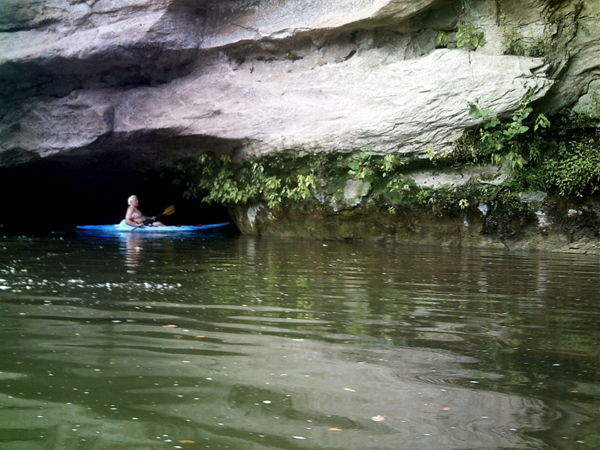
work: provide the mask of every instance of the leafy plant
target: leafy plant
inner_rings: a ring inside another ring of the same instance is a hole
[[[476,50],[480,46],[484,45],[486,42],[483,31],[481,31],[477,28],[472,25],[470,20],[461,19],[456,35],[457,39],[457,47],[460,48],[464,47],[470,50]]]
[[[528,48],[528,54],[533,57],[537,57],[546,59],[550,54],[553,44],[554,46],[554,41],[550,38],[541,37],[534,40],[533,44]]]
[[[446,48],[447,46],[448,41],[448,37],[447,33],[443,31],[439,31],[436,39],[437,47],[440,48]]]
[[[508,55],[512,55],[521,56],[525,55],[525,44],[522,37],[519,33],[515,28],[510,28],[506,26],[502,28],[503,36],[502,43],[504,47],[504,54]]]
[[[372,158],[371,154],[365,152],[361,152],[349,165],[349,175],[353,178],[359,180],[372,178],[375,174],[372,167]]]
[[[543,168],[545,173],[546,185],[551,189],[555,189],[560,195],[580,197],[593,194],[600,190],[600,132],[596,131],[595,135],[582,137],[581,139],[569,141],[558,146],[558,150],[555,155],[543,161]]]
[[[588,108],[576,114],[566,110],[562,116],[554,118],[555,127],[545,115],[539,114],[533,119],[533,108],[529,105],[532,95],[531,90],[520,103],[510,120],[503,122],[491,114],[491,109],[480,107],[477,100],[468,104],[470,116],[480,118],[481,122],[477,129],[467,134],[456,144],[454,153],[445,158],[464,159],[476,163],[506,164],[512,171],[512,177],[507,184],[513,191],[530,190],[548,190],[563,196],[580,197],[600,192],[600,130],[593,128],[596,116],[600,117],[600,107],[596,110],[594,97]]]
[[[203,153],[194,164],[178,163],[177,168],[180,175],[175,181],[176,184],[183,184],[186,188],[184,196],[188,198],[199,198],[209,203],[218,203],[228,206],[265,202],[271,209],[284,205],[292,208],[309,204],[314,201],[319,181],[334,176],[338,176],[337,172],[342,172],[344,177],[348,177],[349,168],[346,156],[330,155],[324,153],[310,152],[301,157],[295,151],[285,151],[236,163],[227,155],[218,157]]]
[[[540,113],[537,118],[536,118],[534,127],[534,131],[545,129],[547,129],[551,127],[551,123],[547,117],[542,113]]]
[[[477,141],[473,151],[476,159],[487,160],[494,164],[507,163],[511,169],[522,168],[525,162],[526,145],[523,136],[531,129],[527,121],[534,109],[529,105],[534,93],[530,88],[527,94],[521,101],[509,121],[501,122],[498,117],[492,116],[490,108],[481,109],[477,100],[468,103],[470,116],[482,119],[478,132]],[[535,130],[549,126],[549,120],[544,116],[538,116],[534,125]]]

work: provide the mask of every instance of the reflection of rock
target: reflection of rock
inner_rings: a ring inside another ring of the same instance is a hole
[[[404,446],[418,448],[426,438],[427,448],[468,449],[476,441],[478,448],[521,448],[528,443],[516,431],[525,428],[533,431],[544,429],[549,411],[541,401],[479,389],[472,382],[477,380],[464,366],[475,361],[449,353],[429,350],[353,346],[351,355],[347,346],[308,340],[299,340],[247,334],[236,337],[229,334],[222,334],[229,344],[222,349],[233,354],[246,353],[245,357],[223,355],[208,382],[202,381],[201,386],[210,391],[211,403],[195,402],[188,404],[146,406],[142,408],[166,417],[190,418],[198,428],[213,429],[216,421],[223,424],[223,432],[232,427],[239,433],[255,433],[286,440],[297,434],[323,444],[335,438],[336,448],[357,449],[372,448],[375,441],[377,449],[397,449],[400,434]],[[180,376],[193,378],[197,372],[193,365],[205,366],[193,357],[189,369]],[[330,427],[340,428],[345,432],[332,438]],[[376,424],[371,418],[377,415],[385,416],[385,421]]]
[[[565,258],[530,255],[355,244],[257,239],[245,237],[193,246],[174,246],[175,251],[145,235],[146,251],[171,263],[147,274],[154,282],[185,280],[168,294],[157,285],[146,291],[140,277],[125,277],[119,265],[107,268],[118,248],[94,249],[73,260],[74,248],[66,245],[62,258],[41,258],[34,247],[24,264],[30,267],[28,274],[2,274],[10,285],[35,279],[32,292],[3,293],[4,328],[15,354],[1,364],[27,376],[1,384],[0,436],[27,434],[32,441],[42,434],[57,447],[74,448],[85,438],[97,448],[164,448],[164,441],[193,440],[213,447],[248,448],[290,448],[291,436],[306,437],[311,448],[368,449],[397,449],[400,441],[406,448],[493,449],[545,448],[572,436],[593,435],[598,419],[592,373],[579,374],[570,369],[594,360],[598,352],[594,335],[594,318],[580,299],[595,299],[594,284],[554,276],[564,272]],[[586,257],[567,261],[579,273],[594,273]],[[66,284],[49,305],[40,303],[59,283]],[[544,434],[545,443],[530,437],[550,424],[555,435]],[[564,310],[570,311],[568,321],[559,320]],[[24,392],[9,399],[5,392]],[[375,416],[385,416],[384,422],[373,422]],[[68,283],[80,276],[87,282]],[[15,357],[26,364],[12,366]],[[528,333],[534,323],[539,333]],[[539,384],[541,374],[550,375]]]
[[[472,374],[461,367],[473,360],[440,351],[354,345],[350,354],[346,345],[257,334],[210,333],[210,343],[193,345],[197,354],[190,354],[190,341],[174,341],[168,353],[152,354],[152,343],[156,338],[135,339],[135,348],[125,344],[110,352],[110,366],[96,364],[98,357],[106,358],[107,353],[99,350],[88,351],[84,360],[90,364],[68,375],[67,382],[76,383],[70,393],[74,404],[52,403],[0,396],[0,430],[34,430],[39,433],[57,433],[53,442],[68,442],[75,435],[77,439],[100,440],[104,445],[129,443],[133,448],[158,436],[166,440],[213,440],[253,443],[262,435],[270,442],[302,436],[324,446],[335,439],[335,448],[363,450],[367,448],[397,449],[400,436],[407,447],[420,448],[425,438],[429,448],[470,449],[475,441],[479,448],[523,448],[530,444],[517,430],[543,430],[550,411],[538,400],[474,388]],[[75,405],[82,396],[93,409]],[[341,428],[342,433],[331,436],[331,427]],[[371,418],[382,415],[386,419],[378,423]],[[82,380],[87,380],[86,389],[82,389]]]
[[[66,403],[25,399],[21,399],[0,394],[0,403],[3,407],[0,411],[0,432],[18,430],[20,434],[27,432],[38,436],[38,442],[52,442],[51,448],[68,448],[73,446],[73,442],[97,442],[101,440],[105,447],[118,448],[127,445],[131,448],[139,447],[141,442],[148,442],[147,429],[145,423],[129,417],[124,420],[115,413],[116,417],[99,419],[96,414],[90,413],[90,409],[71,401]],[[26,446],[32,442],[31,437],[27,440],[21,439],[12,441],[19,444],[13,448],[32,448]],[[70,387],[74,398],[78,398],[77,388]],[[3,438],[4,445],[11,441],[6,434]],[[80,395],[89,394],[88,390],[83,390]]]

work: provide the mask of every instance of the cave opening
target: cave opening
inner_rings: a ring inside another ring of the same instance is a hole
[[[182,188],[173,184],[173,175],[160,170],[137,170],[125,164],[121,166],[117,160],[110,164],[93,161],[83,164],[63,164],[57,161],[39,159],[35,161],[0,170],[0,190],[2,197],[0,220],[0,232],[68,231],[75,230],[77,225],[116,224],[125,217],[128,196],[136,194],[140,200],[140,210],[145,214],[151,216],[160,214],[172,204],[177,212],[171,216],[164,216],[164,223],[170,225],[190,225],[233,222],[224,206],[204,203],[199,199],[184,199]]]

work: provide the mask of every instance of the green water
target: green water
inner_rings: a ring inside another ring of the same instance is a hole
[[[222,234],[169,236],[71,233],[32,237],[20,236],[0,237],[0,449],[145,449],[600,449],[600,257],[592,256],[465,250],[317,241],[266,239]]]

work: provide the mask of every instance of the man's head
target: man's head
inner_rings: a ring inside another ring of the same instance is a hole
[[[135,198],[136,200],[137,198],[137,196],[136,195],[132,195],[128,198],[127,203],[128,201],[128,205],[131,205]]]

